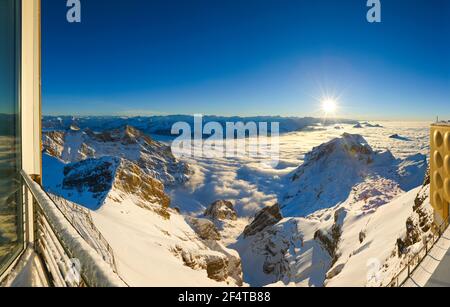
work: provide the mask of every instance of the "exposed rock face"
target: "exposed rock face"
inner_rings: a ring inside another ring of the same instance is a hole
[[[170,147],[155,141],[140,131],[130,126],[126,126],[120,129],[97,132],[87,129],[83,130],[71,129],[64,131],[58,131],[44,132],[43,137],[43,146],[44,152],[61,160],[67,163],[79,162],[84,160],[111,156],[128,160],[139,166],[145,173],[167,185],[182,183],[186,182],[189,178],[190,171],[187,164],[179,161],[173,156]]]
[[[186,219],[196,233],[198,234],[201,239],[206,240],[210,240],[217,241],[221,239],[221,236],[219,232],[214,223],[209,220],[205,219],[191,218]]]
[[[224,221],[225,220],[230,220],[234,221],[237,220],[237,212],[236,212],[232,203],[228,201],[223,200],[219,200],[211,204],[209,208],[205,211],[204,216],[211,219]]]
[[[120,160],[115,158],[104,158],[100,159],[90,159],[67,165],[64,169],[63,189],[69,190],[74,189],[81,193],[87,191],[96,195],[95,198],[99,197],[110,190],[112,186],[112,182],[115,175],[115,170],[120,163]]]
[[[227,271],[228,266],[228,262],[225,258],[217,257],[219,258],[211,259],[211,257],[207,263],[206,271],[207,270],[208,278],[218,281],[225,281],[228,276]]]
[[[76,191],[73,200],[91,209],[95,210],[102,206],[106,198],[110,197],[120,202],[120,198],[125,198],[132,195],[135,203],[139,206],[156,212],[165,218],[171,217],[167,210],[170,204],[170,198],[164,193],[164,185],[159,181],[144,172],[139,166],[132,162],[124,159],[112,157],[103,157],[98,159],[89,159],[74,163],[64,166],[62,188],[68,194],[74,194],[70,191]],[[82,194],[85,196],[91,196],[84,200],[77,197]],[[61,191],[49,191],[60,194]],[[110,195],[110,191],[114,191],[114,195]],[[65,196],[70,199],[70,195]]]
[[[171,200],[164,192],[164,185],[159,181],[153,178],[144,172],[135,164],[126,160],[121,160],[121,166],[117,169],[114,184],[115,189],[122,192],[126,195],[136,195],[135,202],[139,207],[152,210],[158,213],[163,217],[167,219],[171,217],[167,209],[169,208]]]
[[[389,137],[389,138],[401,141],[412,141],[409,138],[401,136],[398,134],[394,134]]]
[[[260,232],[266,228],[275,224],[282,220],[282,216],[279,205],[275,203],[275,205],[268,207],[262,209],[255,217],[252,223],[245,228],[243,232],[245,237],[251,236],[256,234]]]
[[[203,249],[192,250],[186,249],[179,245],[172,249],[172,252],[175,256],[180,257],[184,264],[194,270],[206,270],[209,278],[216,281],[221,282],[233,283],[239,286],[243,285],[241,261],[237,252],[230,250],[224,247],[219,243],[215,241],[204,241],[205,245]]]
[[[285,219],[280,222],[272,226],[268,226],[263,230],[245,239],[246,244],[241,251],[238,246],[242,259],[247,262],[251,259],[255,265],[251,269],[246,268],[245,274],[247,274],[247,278],[252,278],[256,267],[264,272],[264,278],[260,278],[253,285],[258,287],[271,284],[280,281],[295,277],[297,275],[295,262],[300,253],[304,248],[310,249],[310,246],[304,246],[304,234],[298,230],[299,222],[293,219]],[[262,273],[255,273],[259,276]]]
[[[314,239],[319,241],[323,246],[333,260],[332,261],[332,266],[336,262],[340,255],[338,251],[338,245],[340,241],[342,234],[342,226],[346,213],[344,209],[341,209],[335,212],[334,220],[334,224],[328,232],[323,232],[325,231],[319,229],[314,235]]]
[[[413,214],[406,220],[406,232],[405,236],[397,240],[397,254],[399,257],[410,252],[411,246],[421,242],[429,236],[433,226],[433,211],[430,206],[430,202],[429,198],[430,192],[429,193],[430,185],[430,169],[428,169],[421,191],[418,194],[414,202],[413,209]]]
[[[49,131],[44,133],[43,132],[43,137],[42,144],[45,152],[52,156],[57,157],[61,157],[62,153],[64,149],[64,144],[65,132],[61,131]]]
[[[185,265],[195,269],[202,269],[206,270],[209,278],[221,282],[225,281],[228,282],[231,278],[235,284],[239,286],[243,286],[242,268],[240,256],[236,251],[228,249],[220,243],[221,237],[219,230],[214,222],[208,219],[194,218],[185,219],[209,250],[198,251],[186,250],[182,248],[178,244],[175,254],[180,256],[185,264]],[[213,219],[216,221],[221,221],[219,220]]]

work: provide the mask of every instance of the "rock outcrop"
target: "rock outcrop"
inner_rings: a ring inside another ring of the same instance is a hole
[[[415,199],[413,206],[413,213],[406,221],[406,231],[405,235],[397,240],[397,254],[399,257],[409,253],[412,246],[427,240],[433,230],[434,222],[433,211],[430,205],[430,169],[428,169],[422,188]]]
[[[221,236],[218,230],[215,225],[212,221],[206,219],[192,218],[187,218],[187,221],[200,238],[204,240],[210,240],[217,241],[221,239]]]
[[[214,220],[218,220],[222,221],[229,220],[233,221],[237,220],[237,213],[232,203],[228,201],[224,200],[218,200],[209,206],[209,208],[205,211],[204,216],[210,219]]]
[[[113,179],[115,176],[115,172],[120,163],[120,159],[109,157],[105,157],[100,159],[89,159],[70,164],[64,167],[64,176],[62,188],[66,190],[75,190],[81,193],[85,191],[93,194],[94,198],[98,199],[105,195],[112,187]]]
[[[103,157],[98,159],[89,159],[69,164],[63,168],[63,172],[62,191],[55,191],[50,187],[51,192],[59,194],[64,193],[66,198],[94,210],[100,208],[108,197],[121,201],[117,198],[124,198],[132,196],[136,205],[156,212],[166,218],[171,217],[167,210],[170,205],[170,198],[164,193],[164,185],[159,181],[153,178],[142,170],[139,166],[132,162],[121,158],[113,157]]]
[[[255,217],[251,224],[245,228],[243,233],[245,237],[248,237],[256,234],[262,231],[266,228],[275,224],[282,220],[282,216],[280,208],[278,204],[268,207],[262,209]]]
[[[343,221],[346,215],[345,209],[341,209],[336,211],[334,215],[334,223],[329,231],[326,232],[320,229],[314,234],[314,239],[320,242],[324,248],[328,253],[332,259],[332,266],[336,262],[340,255],[338,251],[338,245],[340,241],[342,234],[342,227]]]
[[[172,249],[172,253],[176,256],[179,257],[186,266],[194,270],[206,270],[208,278],[220,282],[225,282],[229,283],[231,281],[238,286],[243,286],[243,279],[241,261],[237,252],[228,249],[216,241],[204,241],[205,247],[195,250],[183,248],[182,245],[178,245]]]

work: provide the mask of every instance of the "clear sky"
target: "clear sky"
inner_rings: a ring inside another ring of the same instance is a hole
[[[366,0],[93,0],[82,0],[82,23],[70,25],[66,20],[66,0],[42,0],[43,69],[43,114],[72,115],[132,115],[177,114],[243,115],[321,116],[319,100],[326,94],[339,97],[338,116],[366,119],[419,119],[432,120],[437,115],[450,118],[450,0],[382,0],[382,23],[370,25],[366,19]]]

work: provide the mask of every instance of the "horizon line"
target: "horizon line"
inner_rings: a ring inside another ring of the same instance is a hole
[[[81,118],[94,117],[126,118],[140,118],[163,117],[180,116],[193,117],[196,115],[200,115],[204,117],[214,117],[231,118],[235,117],[242,118],[286,118],[296,118],[300,119],[305,118],[339,120],[369,121],[394,121],[417,122],[436,122],[435,117],[434,119],[414,118],[374,118],[352,117],[334,117],[332,118],[324,116],[324,117],[311,116],[291,115],[222,115],[200,114],[169,114],[161,115],[163,114],[145,115],[127,115],[113,114],[115,115],[107,114],[100,115],[98,114],[92,115],[82,114],[84,115],[76,114],[61,114],[57,115],[53,114],[42,114],[42,118],[47,117],[77,117]]]

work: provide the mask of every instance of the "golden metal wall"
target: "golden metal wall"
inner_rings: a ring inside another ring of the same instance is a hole
[[[431,170],[431,192],[430,190],[431,204],[435,211],[435,220],[439,225],[449,217],[450,191],[450,124],[435,124],[431,126],[431,136],[430,140],[431,146],[431,154],[430,158]]]

